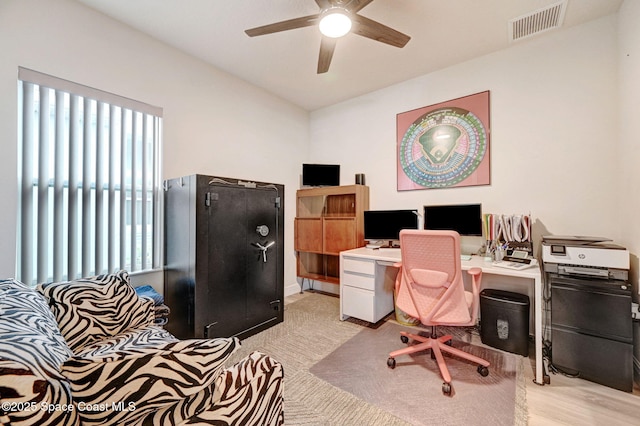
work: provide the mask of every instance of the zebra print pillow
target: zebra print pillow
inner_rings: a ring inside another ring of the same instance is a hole
[[[47,298],[60,330],[70,348],[75,352],[87,345],[107,337],[115,336],[127,330],[146,326],[153,323],[153,302],[147,298],[139,298],[129,281],[129,274],[125,271],[120,271],[114,274],[102,275],[90,278],[84,278],[68,282],[62,282],[39,284],[36,289]]]
[[[15,280],[2,280],[0,284],[0,397],[3,403],[0,412],[0,424],[13,424],[72,425],[77,424],[78,415],[71,405],[72,397],[69,384],[61,374],[60,365],[73,354],[58,330],[57,324],[42,295]]]
[[[220,338],[208,340],[190,340],[176,341],[157,347],[146,346],[121,348],[114,352],[87,356],[74,356],[64,363],[62,373],[69,380],[76,405],[84,407],[96,407],[95,410],[83,410],[79,413],[83,424],[118,424],[152,416],[154,412],[175,404],[181,405],[180,410],[169,415],[181,417],[168,424],[178,423],[209,407],[203,406],[202,401],[211,400],[215,380],[224,368],[223,364],[240,345],[238,338]]]

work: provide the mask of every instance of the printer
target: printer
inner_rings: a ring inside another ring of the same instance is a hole
[[[630,261],[629,251],[624,247],[611,243],[611,239],[596,237],[574,236],[542,236],[542,259],[545,273],[557,273],[561,275],[582,275],[619,280],[628,280]]]

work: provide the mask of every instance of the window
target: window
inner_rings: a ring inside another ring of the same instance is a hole
[[[17,278],[30,286],[40,282],[67,280],[125,269],[131,272],[155,269],[161,266],[161,210],[160,151],[162,112],[159,108],[26,69],[19,68],[19,198]]]

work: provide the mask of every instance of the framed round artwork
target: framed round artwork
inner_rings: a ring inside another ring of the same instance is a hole
[[[472,95],[398,114],[397,119],[397,190],[408,190],[441,188],[482,185],[490,185],[490,133],[489,110],[489,90]]]

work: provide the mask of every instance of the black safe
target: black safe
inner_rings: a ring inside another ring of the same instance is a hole
[[[284,185],[204,175],[192,175],[165,181],[165,257],[164,290],[165,304],[171,309],[166,329],[180,339],[226,337],[236,336],[243,339],[283,321],[284,273]]]

